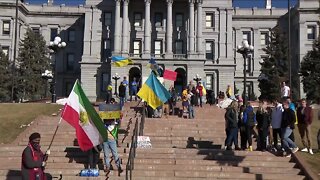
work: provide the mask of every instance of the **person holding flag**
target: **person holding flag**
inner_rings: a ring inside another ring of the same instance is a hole
[[[109,173],[112,168],[111,167],[109,156],[110,152],[111,152],[117,166],[118,170],[118,174],[120,177],[120,175],[123,171],[121,167],[121,162],[118,154],[117,147],[117,141],[118,135],[119,123],[113,119],[105,119],[104,122],[108,137],[107,141],[103,142],[103,146],[104,154],[105,165],[104,172],[106,172],[106,174],[110,174]]]

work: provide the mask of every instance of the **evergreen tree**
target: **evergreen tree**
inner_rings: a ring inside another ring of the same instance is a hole
[[[30,29],[28,29],[23,40],[20,43],[19,55],[18,59],[20,67],[19,70],[19,77],[17,85],[18,86],[19,96],[20,99],[29,100],[33,100],[41,98],[44,96],[45,87],[45,83],[41,76],[44,71],[49,68],[50,61],[48,57],[47,58],[48,51],[45,40],[42,35],[34,32]]]
[[[261,94],[260,99],[265,99],[271,101],[280,98],[280,84],[282,80],[288,79],[288,73],[287,75],[288,70],[287,49],[287,39],[285,35],[278,26],[271,31],[271,35],[270,37],[268,46],[264,50],[267,55],[267,57],[260,63],[261,67],[260,71],[261,73],[258,80],[259,82],[259,87]]]
[[[316,101],[320,100],[320,36],[318,40],[314,42],[313,49],[306,54],[301,63],[300,74],[300,76],[302,76],[303,87],[304,93],[305,91],[308,100],[311,100]]]
[[[11,83],[10,72],[10,65],[9,61],[8,56],[4,54],[2,50],[0,50],[0,102],[7,102],[10,100],[11,92],[10,87]]]

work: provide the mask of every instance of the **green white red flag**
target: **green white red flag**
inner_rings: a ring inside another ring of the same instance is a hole
[[[97,145],[98,145],[107,140],[107,132],[104,126],[103,122],[85,94],[77,79],[70,94],[65,105],[64,110],[61,116],[62,118],[75,128],[76,132],[77,139],[81,150],[86,151]]]

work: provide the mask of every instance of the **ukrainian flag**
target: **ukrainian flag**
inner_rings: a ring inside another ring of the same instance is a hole
[[[168,100],[171,96],[170,94],[164,86],[162,85],[153,72],[152,72],[137,94],[140,98],[147,102],[149,106],[150,106],[154,109],[155,109],[160,106],[164,103],[168,101]]]
[[[118,67],[128,66],[126,65],[131,64],[133,63],[131,59],[122,57],[120,56],[112,56],[112,63]]]

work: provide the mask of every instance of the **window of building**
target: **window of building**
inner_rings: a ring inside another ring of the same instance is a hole
[[[105,58],[111,57],[111,40],[109,39],[105,39],[104,44],[104,53],[105,51],[104,55],[105,53]]]
[[[134,13],[134,26],[137,27],[141,27],[142,25],[142,13]]]
[[[213,90],[213,75],[211,74],[207,74],[206,77],[206,89],[209,90]]]
[[[5,35],[10,35],[10,21],[3,21],[3,30],[2,34]]]
[[[110,12],[105,12],[104,15],[104,25],[107,26],[111,27],[112,23],[112,13]]]
[[[71,42],[75,42],[75,38],[76,40],[75,36],[76,32],[75,34],[75,30],[68,30],[68,41]]]
[[[246,83],[246,86],[247,92],[246,92],[248,100],[253,101],[251,100],[255,100],[254,96],[253,87],[253,83],[254,82],[250,81]]]
[[[252,71],[252,54],[248,54],[246,65],[246,71],[247,73],[251,73]]]
[[[268,32],[261,32],[260,37],[260,42],[261,46],[264,46],[268,45],[269,41],[269,36]]]
[[[316,37],[316,33],[315,35],[316,31],[316,26],[308,26],[307,29],[307,36],[308,40],[314,40]]]
[[[176,50],[175,54],[183,54],[183,41],[179,40],[177,42],[176,40],[175,46],[175,50]]]
[[[158,27],[162,27],[163,16],[162,13],[155,13],[155,26]]]
[[[74,68],[74,54],[68,54],[67,57],[67,71],[72,71]]]
[[[154,50],[155,56],[159,57],[160,55],[161,57],[162,51],[162,41],[160,40],[156,40],[155,43],[155,49]]]
[[[3,51],[4,55],[8,56],[9,51],[9,47],[7,46],[3,46],[2,49],[2,53]]]
[[[207,13],[206,16],[206,27],[209,28],[213,28],[214,26],[214,13]]]
[[[176,15],[176,27],[184,27],[183,24],[183,20],[184,22],[183,18],[184,20],[183,15],[184,14],[178,13]]]
[[[250,46],[251,44],[251,32],[250,31],[247,31],[243,32],[243,39],[241,40],[247,40]]]
[[[214,41],[207,41],[206,44],[206,59],[208,59],[213,60],[214,58],[214,48],[215,50],[214,45]]]
[[[139,40],[135,40],[133,43],[133,52],[134,56],[138,56],[139,57],[141,53],[141,41]]]
[[[56,28],[51,28],[50,31],[50,41],[54,41],[54,39],[58,34],[58,29]]]
[[[38,27],[33,27],[32,30],[35,34],[40,34],[40,28]]]

